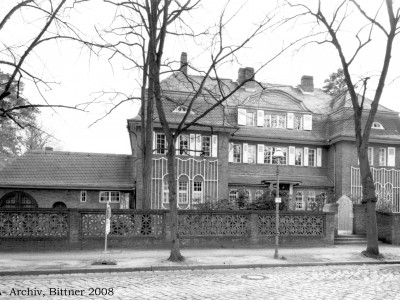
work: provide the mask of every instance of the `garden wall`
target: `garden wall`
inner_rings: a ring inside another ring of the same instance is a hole
[[[90,209],[68,209],[64,210],[44,209],[19,210],[11,209],[1,209],[0,214],[0,250],[37,250],[46,249],[50,250],[59,249],[102,249],[104,245],[105,218],[104,210]],[[179,234],[182,247],[245,247],[261,245],[273,247],[275,242],[275,213],[266,211],[197,211],[179,211]],[[108,248],[141,248],[168,247],[170,238],[169,217],[169,212],[165,210],[113,210],[111,218],[111,231],[108,237]],[[296,212],[280,212],[280,244],[284,246],[307,245],[333,245],[335,225],[334,213],[328,212],[312,212],[296,211]]]

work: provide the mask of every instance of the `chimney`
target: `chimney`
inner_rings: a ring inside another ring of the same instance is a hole
[[[244,80],[247,80],[251,78],[254,80],[254,68],[248,67],[247,66],[244,70]],[[254,91],[255,89],[255,83],[254,81],[250,81],[245,83],[245,90],[248,91]]]
[[[181,54],[180,63],[180,71],[186,75],[188,74],[188,67],[187,58],[187,54],[186,52],[182,52]]]
[[[314,91],[313,76],[305,75],[304,74],[301,78],[301,83],[300,87],[303,92],[306,93],[313,93]]]
[[[238,73],[238,77],[237,81],[239,85],[240,84],[244,81],[245,72],[245,69],[243,68],[239,68]]]
[[[45,149],[43,150],[48,151],[53,151],[53,147],[45,147]]]

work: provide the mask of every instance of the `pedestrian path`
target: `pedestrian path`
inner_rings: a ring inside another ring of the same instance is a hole
[[[0,260],[0,276],[12,275],[53,274],[112,272],[150,271],[165,270],[204,269],[241,268],[264,268],[277,266],[282,267],[288,266],[352,264],[400,263],[400,246],[382,244],[379,249],[384,259],[378,260],[365,257],[360,253],[365,249],[365,245],[337,245],[329,247],[294,248],[279,248],[279,259],[274,259],[274,248],[256,248],[246,249],[242,248],[228,249],[182,249],[181,253],[186,259],[178,263],[168,261],[169,253],[168,249],[146,250],[133,250],[129,249],[117,250],[111,250],[106,253],[99,250],[83,250],[52,252],[47,251],[39,252],[2,252]]]

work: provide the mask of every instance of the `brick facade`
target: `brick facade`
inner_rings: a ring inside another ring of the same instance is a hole
[[[0,188],[0,199],[7,194],[11,192],[18,191],[23,191],[33,197],[37,204],[39,208],[52,208],[55,202],[63,202],[67,208],[73,208],[77,209],[90,208],[96,209],[101,208],[105,208],[106,203],[100,203],[99,198],[99,192],[101,191],[86,190],[87,195],[86,202],[80,202],[81,194],[81,190],[72,190],[50,189],[10,189],[12,188],[5,189]],[[120,203],[111,203],[111,209],[120,209]],[[121,201],[124,197],[124,191],[121,191]],[[129,193],[131,198],[134,196],[128,191],[125,192]]]

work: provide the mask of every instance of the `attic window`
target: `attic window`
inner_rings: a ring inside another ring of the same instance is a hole
[[[172,112],[177,113],[181,113],[183,114],[187,112],[188,108],[183,106],[179,106]],[[189,112],[192,114],[194,114],[194,112],[192,111]]]
[[[384,129],[384,128],[381,123],[377,122],[373,122],[372,127],[372,128],[377,129]]]

